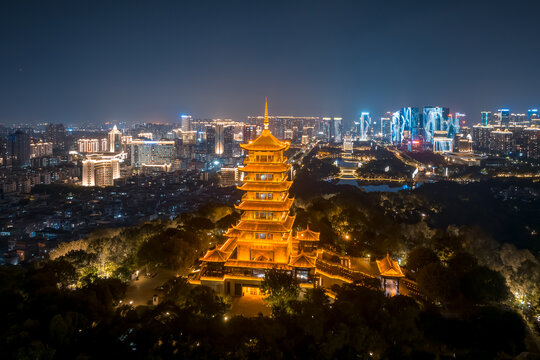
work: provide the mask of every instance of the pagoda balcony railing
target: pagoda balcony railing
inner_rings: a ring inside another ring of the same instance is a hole
[[[273,164],[277,165],[282,164],[288,160],[289,159],[285,156],[284,156],[280,159],[269,161],[263,161],[255,159],[252,159],[248,157],[244,158],[243,164],[253,164],[262,165]]]
[[[241,200],[263,201],[266,202],[282,202],[286,200],[288,198],[285,195],[281,197],[276,196],[275,198],[269,199],[258,199],[255,197],[253,197],[249,196],[249,193],[245,193],[242,197]],[[264,194],[264,191],[260,191],[263,192]]]

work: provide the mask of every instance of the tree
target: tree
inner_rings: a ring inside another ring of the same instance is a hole
[[[477,266],[464,275],[460,280],[460,287],[463,294],[468,300],[476,303],[499,302],[503,301],[509,298],[510,292],[505,280],[503,276],[499,272],[490,269],[484,266]]]
[[[448,268],[437,262],[429,264],[422,268],[418,273],[417,278],[418,284],[423,293],[430,299],[441,302],[445,302],[455,298],[458,293],[458,284],[455,275]]]
[[[261,284],[261,290],[266,297],[266,301],[270,303],[274,312],[285,312],[290,311],[289,303],[297,299],[299,294],[300,287],[297,279],[291,273],[274,269],[272,269],[266,272],[265,277]]]
[[[433,250],[425,247],[417,247],[409,253],[407,261],[407,268],[413,272],[417,272],[426,266],[435,263],[439,263],[440,261],[438,257]]]
[[[478,265],[478,261],[475,256],[467,252],[459,251],[452,256],[447,262],[449,267],[456,275],[460,276],[470,271]]]

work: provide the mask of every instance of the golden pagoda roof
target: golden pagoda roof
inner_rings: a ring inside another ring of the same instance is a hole
[[[235,205],[235,208],[241,210],[249,210],[272,211],[288,211],[292,205],[294,198],[287,198],[283,201],[261,200],[246,200],[242,201],[240,205]]]
[[[246,191],[252,191],[265,192],[263,191],[272,192],[281,192],[289,190],[292,184],[292,181],[286,181],[284,182],[279,182],[275,183],[267,182],[246,182],[242,185],[237,187],[239,190]]]
[[[273,221],[263,222],[259,220],[241,220],[238,224],[232,227],[238,230],[260,232],[287,232],[291,231],[294,222],[295,216],[287,216],[286,220],[282,222]]]
[[[269,130],[268,105],[266,100],[265,107],[264,130],[260,136],[256,139],[246,144],[240,144],[240,147],[249,151],[280,151],[288,149],[290,142],[282,142],[273,136]]]
[[[381,276],[396,277],[403,277],[404,275],[397,261],[394,260],[390,258],[389,254],[387,252],[387,256],[381,260],[376,260],[377,266],[379,270]]]
[[[302,253],[296,256],[291,256],[290,260],[289,265],[295,267],[307,268],[311,268],[315,267],[315,263],[316,259],[315,257],[309,256],[304,253]]]
[[[257,164],[253,163],[249,163],[240,169],[239,167],[239,171],[246,173],[252,172],[259,173],[280,173],[287,172],[291,166],[290,164],[280,163]]]
[[[307,230],[299,231],[297,232],[296,239],[302,241],[319,241],[320,234],[319,232],[315,232],[309,229],[309,225],[306,229]]]
[[[288,149],[290,144],[289,142],[283,142],[279,141],[276,137],[271,134],[270,130],[264,129],[261,135],[256,139],[245,144],[240,144],[240,147],[246,150],[251,151],[283,151]]]
[[[228,259],[231,254],[231,252],[226,252],[216,248],[216,249],[211,250],[207,251],[207,252],[204,257],[201,258],[202,261],[211,262],[224,262]]]

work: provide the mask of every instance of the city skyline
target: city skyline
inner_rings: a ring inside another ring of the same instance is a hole
[[[243,121],[247,116],[261,114],[260,98],[271,98],[275,114],[297,115],[342,116],[348,127],[365,110],[378,119],[386,112],[409,106],[442,106],[467,115],[470,124],[476,123],[481,111],[508,107],[518,113],[540,106],[539,92],[533,81],[540,73],[534,62],[540,52],[540,46],[529,39],[540,32],[540,23],[533,18],[540,5],[529,1],[508,5],[502,2],[483,2],[447,4],[387,2],[383,4],[342,2],[331,6],[322,2],[257,4],[239,2],[183,4],[164,1],[154,5],[122,2],[95,2],[84,7],[58,0],[55,4],[7,2],[1,15],[2,45],[6,51],[0,60],[1,90],[0,123],[54,123],[141,122],[145,121],[170,122],[183,112],[202,118],[230,118]]]

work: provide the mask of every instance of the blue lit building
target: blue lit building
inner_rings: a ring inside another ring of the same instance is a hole
[[[433,140],[435,131],[447,131],[448,127],[449,117],[449,108],[437,107],[429,106],[423,108],[423,130],[424,138],[425,142],[429,143],[433,143]]]
[[[396,145],[401,143],[403,139],[403,132],[401,124],[401,116],[399,111],[392,113],[391,128],[391,139],[392,143]]]
[[[401,109],[401,127],[403,135],[407,131],[409,132],[409,136],[411,140],[418,140],[420,137],[421,123],[420,125],[419,109],[415,107],[405,107]]]
[[[359,140],[361,141],[365,141],[369,140],[371,132],[371,117],[369,112],[362,112],[361,114],[359,123],[357,129],[357,135],[359,136]]]
[[[481,124],[482,126],[486,126],[490,124],[492,120],[491,117],[491,112],[489,111],[482,111],[481,114]]]
[[[530,122],[535,119],[540,119],[540,117],[539,110],[535,108],[536,109],[529,109],[528,112],[528,121]]]
[[[497,118],[497,123],[498,125],[502,125],[506,127],[509,125],[510,119],[510,110],[506,108],[502,109],[498,109]]]

